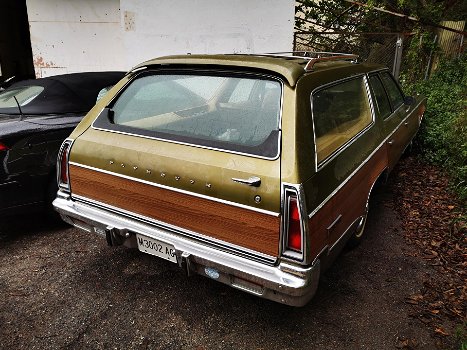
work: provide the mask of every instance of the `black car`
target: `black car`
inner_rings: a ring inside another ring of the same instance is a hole
[[[57,190],[56,177],[56,161],[59,148],[64,139],[68,136],[84,116],[95,104],[99,96],[123,77],[125,72],[90,72],[60,75],[46,78],[26,80],[15,83],[5,90],[0,92],[0,216],[17,213],[27,208],[51,208],[51,203],[55,196]]]

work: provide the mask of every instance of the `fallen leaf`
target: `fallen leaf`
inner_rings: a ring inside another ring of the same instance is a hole
[[[416,294],[409,296],[409,299],[416,301],[422,300],[423,299],[423,295],[419,294]]]
[[[409,339],[399,338],[397,340],[396,348],[400,348],[399,349],[403,348],[407,348],[409,345]]]
[[[445,336],[449,336],[449,333],[441,327],[437,327],[439,328],[435,328],[435,333]]]
[[[437,255],[433,255],[434,254],[430,255],[424,255],[423,258],[427,260],[433,259],[437,257]]]
[[[443,306],[444,304],[444,302],[440,300],[437,301],[433,303],[430,303],[429,306],[433,308],[438,308]]]

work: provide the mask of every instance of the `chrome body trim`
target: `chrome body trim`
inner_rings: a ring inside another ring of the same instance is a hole
[[[91,128],[95,130],[143,138],[183,145],[204,149],[218,151],[233,154],[268,160],[276,160],[280,157],[281,151],[282,127],[281,129],[282,122],[284,91],[284,81],[276,76],[272,75],[255,73],[253,72],[239,72],[234,70],[230,71],[221,69],[217,69],[216,72],[223,73],[237,74],[259,76],[276,81],[281,85],[281,93],[279,111],[277,146],[277,154],[273,157],[268,157],[247,153],[213,147],[205,146],[192,143],[177,141],[168,139],[149,136],[136,133],[126,132],[101,128],[94,125],[96,120],[101,113],[97,114],[91,124]],[[126,89],[128,85],[132,83],[141,73],[138,68],[136,74],[124,84],[116,94],[112,97],[107,106],[113,103],[120,93]],[[203,69],[171,68],[166,66],[158,69],[150,69],[155,72],[160,71],[168,71],[173,70],[176,72],[184,71],[203,72]],[[147,73],[146,69],[143,73]]]
[[[343,243],[347,243],[346,242],[350,237],[353,232],[352,228],[358,223],[361,218],[362,217],[359,217],[351,223],[346,229],[342,235],[329,247],[328,251],[328,255],[332,253],[335,249],[337,246],[338,248],[341,244],[340,248],[343,248]]]
[[[276,217],[280,215],[279,213],[266,210],[249,206],[234,202],[213,197],[172,187],[137,178],[97,168],[74,162],[70,162],[69,164],[83,168],[110,175],[141,183],[152,186],[176,192],[205,199],[245,209]],[[209,188],[211,186],[206,186]]]
[[[310,263],[309,254],[311,244],[308,239],[309,227],[306,204],[304,189],[302,184],[297,185],[288,183],[282,183],[281,196],[282,220],[281,224],[280,249],[280,253],[282,257],[291,261],[297,261],[306,265]],[[302,239],[302,251],[299,253],[286,248],[288,236],[288,201],[289,193],[296,195],[297,199],[297,204],[299,209],[301,229]]]
[[[373,183],[370,188],[367,198],[365,208],[366,208],[364,216],[359,216],[345,231],[332,245],[329,249],[328,251],[328,255],[332,252],[345,237],[350,238],[351,236],[350,234],[354,235],[354,232],[358,232],[358,230],[362,229],[367,217],[369,210],[369,203],[371,195],[371,194],[376,183],[381,175],[384,171],[384,169],[378,176]],[[356,224],[355,231],[351,230],[353,226],[355,226]]]
[[[74,142],[74,140],[66,138],[62,143],[59,150],[56,163],[56,170],[57,168],[56,176],[58,187],[63,190],[69,192],[71,191],[70,185],[69,172],[69,158],[70,152]],[[65,158],[66,156],[66,165],[67,169],[66,169],[68,176],[68,184],[64,185],[61,181],[61,170],[62,166],[61,161],[63,154],[66,151]]]
[[[177,260],[180,266],[187,268],[187,273],[194,272],[206,276],[205,267],[215,268],[218,272],[219,276],[216,280],[247,292],[278,302],[295,306],[303,306],[311,299],[317,289],[320,272],[320,263],[318,259],[312,266],[301,266],[284,261],[280,261],[275,265],[269,265],[227,252],[201,242],[175,234],[169,230],[138,220],[106,210],[96,208],[90,205],[73,200],[66,193],[59,191],[53,205],[66,221],[71,222],[75,219],[79,220],[81,226],[86,223],[92,231],[97,233],[105,231],[130,233],[129,237],[124,239],[124,245],[136,246],[136,233],[173,245],[176,251]],[[262,288],[251,289],[247,286],[253,284]]]
[[[155,219],[106,204],[80,196],[72,195],[71,199],[78,203],[97,208],[94,210],[102,210],[134,220],[156,226],[161,229],[179,235],[210,245],[222,250],[228,251],[233,254],[246,257],[253,260],[272,265],[277,261],[276,257],[265,254],[239,246],[192,231],[175,226]]]
[[[329,250],[329,246],[327,245],[326,244],[316,256],[313,261],[312,264],[313,266],[318,260],[319,262],[322,256],[325,257],[328,255]]]
[[[384,145],[386,141],[384,141],[359,165],[341,184],[322,201],[308,216],[310,218],[326,204],[339,190],[343,188],[358,171],[373,157],[376,152],[380,150],[380,148]]]
[[[336,218],[326,229],[327,231],[331,231],[339,222],[342,218],[342,214],[339,214]]]
[[[131,69],[127,74],[133,74],[137,72],[142,71],[148,68],[146,67],[148,66],[141,66],[143,67],[139,67]]]
[[[148,136],[135,133],[124,132],[120,131],[101,128],[94,126],[94,122],[91,126],[94,130],[107,132],[124,135],[131,136],[165,142],[181,145],[210,150],[216,151],[238,155],[261,159],[270,160],[277,160],[280,156],[280,146],[282,135],[282,130],[278,129],[278,154],[274,157],[267,157],[246,153],[223,149],[194,144],[188,143],[172,140]]]

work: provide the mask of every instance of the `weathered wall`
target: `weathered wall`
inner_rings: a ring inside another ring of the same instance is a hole
[[[77,1],[69,0],[27,0],[28,16],[30,25],[31,43],[33,54],[36,76],[40,77],[73,72],[111,70],[125,70],[126,68],[121,56],[123,51],[122,40],[122,34],[120,30],[120,19],[119,0],[81,0]]]
[[[294,1],[278,0],[157,0],[27,0],[34,64],[37,76],[45,76],[70,72],[105,70],[127,70],[141,61],[166,54],[195,53],[254,53],[277,51],[287,51],[292,49],[294,17]]]
[[[121,0],[122,20],[125,32],[124,37],[124,45],[128,52],[133,52],[127,58],[126,64],[130,66],[155,56],[179,53],[260,53],[276,51],[291,51],[293,42],[294,14],[294,1],[288,0],[184,0],[180,1],[166,0],[153,1],[143,0]]]

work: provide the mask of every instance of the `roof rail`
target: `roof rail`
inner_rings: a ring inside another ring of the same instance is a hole
[[[324,61],[343,60],[349,60],[356,61],[359,56],[354,54],[343,53],[331,52],[324,52],[302,51],[287,51],[283,52],[277,52],[261,54],[259,55],[267,56],[297,58],[308,60],[308,62],[305,67],[305,71],[311,71],[316,63]]]

